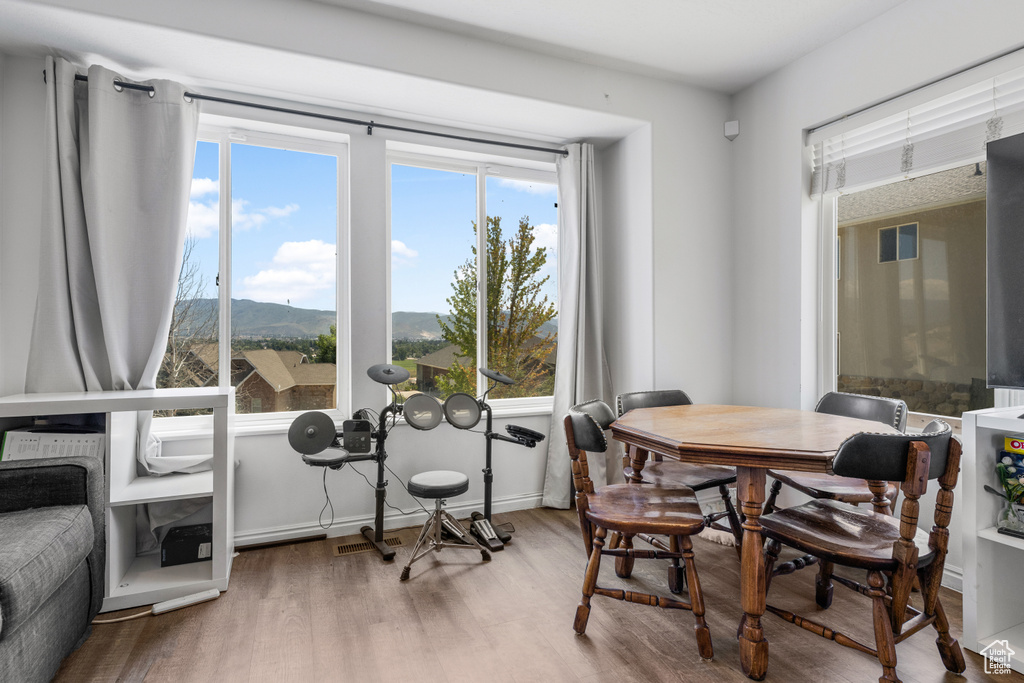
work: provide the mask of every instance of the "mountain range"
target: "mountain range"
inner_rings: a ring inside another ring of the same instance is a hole
[[[334,311],[306,309],[280,304],[232,299],[232,335],[253,338],[311,338],[328,332],[331,325],[335,323],[336,315]],[[441,332],[436,313],[397,311],[392,313],[392,339],[441,339]],[[218,304],[215,299],[205,299],[195,304],[198,310],[208,310]],[[552,321],[541,327],[546,332],[557,332],[557,321]]]

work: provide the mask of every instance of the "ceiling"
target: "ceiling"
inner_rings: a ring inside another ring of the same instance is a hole
[[[130,78],[173,78],[209,94],[217,91],[262,96],[287,102],[321,105],[337,110],[506,135],[531,141],[556,142],[585,138],[596,142],[617,140],[642,125],[640,121],[618,115],[465,86],[264,45],[259,42],[220,39],[215,31],[175,30],[174,5],[132,5],[129,0],[0,0],[0,52],[30,57],[57,53],[79,64],[102,64]],[[730,95],[790,62],[895,7],[903,0],[506,0],[319,0],[311,4],[290,0],[289,12],[331,5],[441,30],[459,41],[469,37],[588,64],[692,84]],[[243,0],[207,0],[211,7],[229,13]],[[157,17],[156,21],[125,18],[122,5],[130,15]],[[269,28],[253,16],[258,32]]]
[[[318,0],[325,3],[347,7],[572,60],[684,82],[732,94],[789,63],[901,4],[904,0],[586,0],[346,0]]]

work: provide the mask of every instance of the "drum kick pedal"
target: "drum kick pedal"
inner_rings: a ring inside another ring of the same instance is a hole
[[[471,524],[471,531],[478,541],[492,552],[504,549],[504,545],[511,539],[511,535],[504,531],[499,532],[506,538],[501,538],[498,530],[494,528],[490,521],[480,513],[475,512]]]

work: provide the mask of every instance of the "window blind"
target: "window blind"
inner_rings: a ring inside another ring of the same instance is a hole
[[[941,170],[984,158],[987,141],[1024,132],[1024,66],[992,77],[897,113],[888,115],[870,123],[823,139],[813,146],[813,169],[810,192],[812,196],[870,186]]]

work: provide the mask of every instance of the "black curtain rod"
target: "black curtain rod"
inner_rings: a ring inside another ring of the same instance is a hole
[[[183,96],[188,99],[208,101],[315,118],[353,125],[366,126],[368,136],[372,134],[374,128],[404,132],[469,142],[550,153],[568,156],[568,150],[549,148],[456,135],[426,130],[348,118],[315,112],[268,105],[252,102],[186,92]],[[154,93],[155,87],[115,80],[113,85],[123,88]],[[89,77],[76,73],[76,80],[87,82]]]

